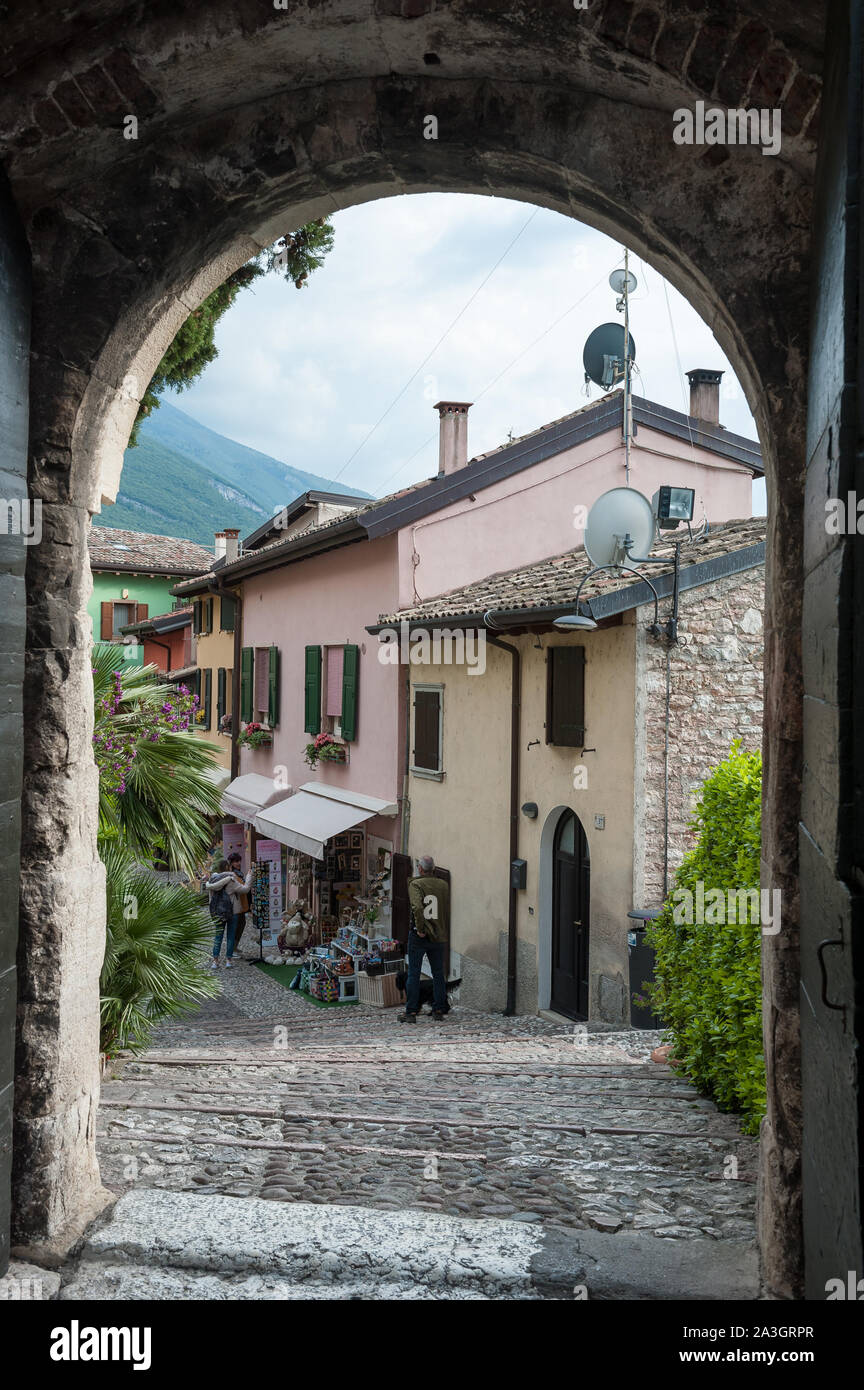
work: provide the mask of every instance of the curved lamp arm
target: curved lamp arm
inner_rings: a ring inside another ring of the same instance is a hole
[[[584,576],[577,589],[574,601],[574,606],[578,614],[578,607],[580,595],[587,581],[597,573],[606,570],[623,571],[634,574],[645,582],[651,590],[654,598],[655,613],[654,618],[654,628],[659,630],[659,598],[656,588],[649,578],[639,570],[633,567],[621,564],[608,564],[594,567]]]

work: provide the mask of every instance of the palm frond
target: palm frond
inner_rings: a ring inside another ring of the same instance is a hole
[[[101,1047],[107,1054],[122,1049],[139,1051],[147,1045],[151,1031],[160,1020],[193,1010],[200,1000],[218,995],[219,985],[203,968],[202,949],[212,939],[213,926],[206,912],[186,885],[167,883],[133,862],[128,847],[120,837],[101,843],[100,852],[106,868],[107,908],[107,938],[101,979],[102,1009]]]

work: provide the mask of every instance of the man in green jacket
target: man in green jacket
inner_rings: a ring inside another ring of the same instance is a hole
[[[420,973],[424,956],[428,959],[433,979],[433,1019],[442,1022],[448,1009],[444,960],[446,945],[449,935],[449,884],[436,874],[432,856],[422,856],[418,861],[418,876],[409,880],[410,924],[407,949],[406,1009],[398,1016],[400,1021],[416,1023],[419,1006]]]

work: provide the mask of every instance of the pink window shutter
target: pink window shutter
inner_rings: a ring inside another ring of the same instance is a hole
[[[341,717],[342,709],[342,694],[344,651],[344,647],[327,647],[327,667],[326,716]]]
[[[255,711],[267,713],[268,707],[269,683],[269,653],[268,648],[256,648],[255,655],[255,672],[254,676],[255,688]]]

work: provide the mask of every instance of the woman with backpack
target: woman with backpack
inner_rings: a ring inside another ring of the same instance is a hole
[[[211,970],[217,969],[223,936],[227,931],[225,967],[232,968],[237,926],[243,914],[240,905],[251,888],[253,872],[251,868],[245,881],[231,869],[227,860],[222,859],[217,863],[214,872],[205,883],[208,893],[210,914],[217,926],[214,942]]]

